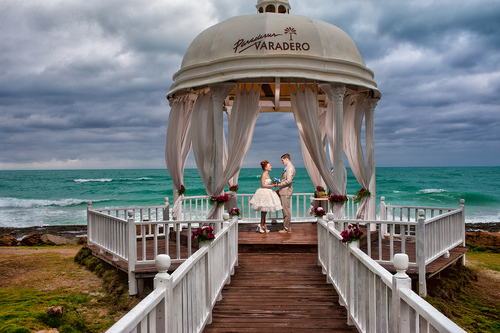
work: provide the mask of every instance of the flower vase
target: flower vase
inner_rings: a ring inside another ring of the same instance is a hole
[[[352,248],[358,248],[359,250],[359,240],[354,240],[356,241],[351,241],[353,242],[349,243]]]

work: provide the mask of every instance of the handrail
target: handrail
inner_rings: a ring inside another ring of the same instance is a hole
[[[190,235],[193,229],[203,224],[211,225],[216,233],[221,229],[223,220],[216,220],[162,221],[138,221],[134,211],[128,211],[128,219],[112,216],[123,209],[107,209],[95,210],[89,205],[87,210],[88,244],[97,246],[101,252],[112,255],[114,261],[122,260],[127,263],[129,279],[129,295],[137,295],[137,282],[135,276],[136,268],[141,265],[152,264],[158,254],[166,254],[171,255],[173,263],[182,263],[191,256],[193,246]],[[181,256],[181,233],[184,229],[187,236],[187,257]],[[148,240],[153,239],[153,249],[147,247]],[[171,253],[170,248],[171,242],[175,250],[175,254]]]
[[[183,198],[182,211],[181,217],[186,220],[197,219],[205,219],[210,208],[210,203],[209,196],[191,196]],[[292,222],[298,222],[310,219],[312,215],[309,214],[309,209],[311,205],[311,198],[315,194],[311,193],[293,193],[291,203]],[[252,210],[250,201],[254,194],[240,194],[236,193],[236,198],[225,205],[226,212],[232,208],[231,205],[237,206],[242,214],[240,221],[255,221],[260,220],[260,212]],[[357,206],[354,202],[355,195],[348,195],[348,201],[344,207],[345,218],[355,218],[356,214]],[[268,220],[283,219],[282,211],[277,212],[269,212],[267,216]],[[325,206],[328,211],[328,200]]]
[[[126,332],[180,332],[184,330],[190,332],[202,332],[205,326],[211,322],[211,314],[216,301],[221,299],[221,292],[224,285],[230,281],[230,275],[234,274],[234,268],[237,264],[238,218],[234,217],[230,220],[226,213],[222,229],[215,235],[215,239],[210,243],[204,245],[170,275],[167,272],[171,263],[170,257],[166,255],[160,255],[155,259],[159,272],[155,278],[155,290],[134,308],[111,327],[107,332],[111,333]]]
[[[327,281],[333,285],[339,295],[339,303],[345,307],[348,313],[348,323],[354,325],[361,332],[427,332],[435,330],[442,332],[466,332],[447,318],[411,290],[411,279],[404,273],[408,267],[408,257],[404,254],[396,255],[395,267],[399,273],[393,276],[366,254],[359,249],[359,242],[354,242],[350,244],[342,244],[340,233],[335,227],[335,223],[331,221],[327,223],[323,218],[318,218],[318,261],[323,271],[327,276]]]

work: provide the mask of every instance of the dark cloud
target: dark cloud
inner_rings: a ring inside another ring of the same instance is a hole
[[[27,1],[3,0],[0,17],[0,169],[75,168],[164,168],[165,134],[169,110],[165,96],[172,82],[172,75],[180,69],[182,58],[191,41],[206,28],[230,17],[256,13],[255,1],[214,0],[129,1]],[[378,166],[500,165],[500,2],[491,0],[465,0],[459,3],[449,0],[434,2],[412,0],[408,2],[355,0],[347,2],[320,0],[290,0],[293,14],[316,18],[338,26],[352,37],[369,67],[373,70],[382,96],[375,113],[376,159]],[[289,152],[298,166],[302,164],[297,127],[292,114],[263,113],[259,116],[251,148],[244,161],[244,167],[257,167],[260,160],[268,158],[276,169],[284,152]],[[186,166],[194,167],[194,159],[191,155]]]

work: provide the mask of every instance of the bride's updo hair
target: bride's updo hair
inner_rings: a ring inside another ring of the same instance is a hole
[[[265,170],[266,166],[270,163],[266,160],[265,160],[260,163],[262,170]]]

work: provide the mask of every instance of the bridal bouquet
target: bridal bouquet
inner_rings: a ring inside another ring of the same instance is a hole
[[[277,184],[281,181],[280,178],[273,178],[271,181],[271,183],[275,185],[276,184]]]

